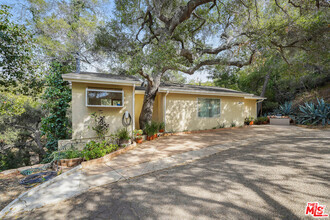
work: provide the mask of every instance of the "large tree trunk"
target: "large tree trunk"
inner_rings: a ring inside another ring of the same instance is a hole
[[[268,72],[266,76],[265,77],[265,78],[261,94],[259,95],[262,97],[264,97],[266,92],[267,87],[269,79],[270,79],[270,74],[272,73]],[[261,101],[259,104],[258,102],[257,108],[258,116],[260,116],[261,112],[262,105]]]
[[[151,83],[152,82],[148,82],[148,84],[146,88],[144,97],[142,109],[141,113],[139,117],[139,121],[140,129],[144,129],[146,124],[151,122],[152,118],[154,102],[157,94],[160,83],[160,77],[158,77]]]
[[[76,54],[76,73],[80,73],[80,60],[81,62],[80,54],[78,51]]]

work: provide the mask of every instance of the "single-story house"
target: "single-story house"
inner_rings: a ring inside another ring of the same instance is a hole
[[[170,132],[198,130],[210,129],[224,123],[228,127],[233,122],[238,126],[243,125],[245,118],[250,116],[257,117],[257,103],[265,98],[251,94],[224,88],[216,87],[179,84],[162,83],[160,87],[154,103],[153,116],[153,121],[165,122],[165,131]],[[102,111],[102,115],[106,116],[106,120],[110,125],[110,132],[114,132],[123,127],[122,120],[125,114],[131,116],[131,123],[128,127],[129,130],[139,129],[139,117],[141,112],[144,96],[145,87],[141,86],[143,82],[133,76],[127,76],[99,73],[82,72],[80,73],[69,73],[62,76],[64,80],[71,82],[72,88],[72,115],[73,139],[90,138],[95,137],[95,133],[90,127],[92,122],[91,113]]]

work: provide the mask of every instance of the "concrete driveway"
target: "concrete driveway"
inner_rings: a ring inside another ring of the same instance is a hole
[[[313,130],[294,127],[256,126],[252,128],[232,130],[233,136],[227,133],[215,132],[217,136],[225,135],[226,141],[239,141],[252,136],[259,140],[253,144],[246,144],[228,149],[212,156],[184,165],[123,181],[107,185],[90,190],[86,193],[55,205],[47,206],[28,212],[22,213],[16,217],[20,219],[158,219],[292,219],[311,218],[304,215],[306,202],[318,202],[322,205],[326,205],[326,212],[330,214],[330,130]],[[204,136],[192,134],[185,139],[181,136],[183,142]],[[212,139],[212,144],[220,143]]]

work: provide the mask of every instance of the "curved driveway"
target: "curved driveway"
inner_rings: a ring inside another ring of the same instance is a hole
[[[188,164],[96,188],[74,198],[56,205],[46,206],[27,213],[21,213],[17,218],[28,219],[185,219],[292,219],[311,218],[304,215],[306,202],[318,202],[322,205],[326,205],[326,212],[330,214],[330,130],[313,130],[294,127],[256,126],[252,128],[232,130],[232,138],[228,132],[215,132],[214,135],[226,135],[227,141],[239,141],[249,137],[256,137],[257,142],[253,144],[246,144],[228,149],[217,154]],[[191,134],[182,136],[182,143],[190,140],[204,136]],[[211,142],[222,143],[212,138]]]

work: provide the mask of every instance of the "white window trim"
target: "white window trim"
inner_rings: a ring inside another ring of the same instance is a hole
[[[219,98],[208,98],[198,97],[197,100],[197,118],[220,118],[221,116],[221,99]],[[201,99],[215,99],[219,100],[220,106],[220,112],[219,116],[207,117],[200,117],[199,114],[199,106],[198,102],[199,104],[198,100]]]
[[[89,107],[107,107],[116,108],[120,108],[124,107],[124,91],[120,90],[113,90],[97,89],[92,89],[86,88],[86,92],[85,96],[86,106]],[[106,92],[108,92],[121,93],[122,95],[122,104],[121,106],[107,105],[88,105],[88,91]]]

